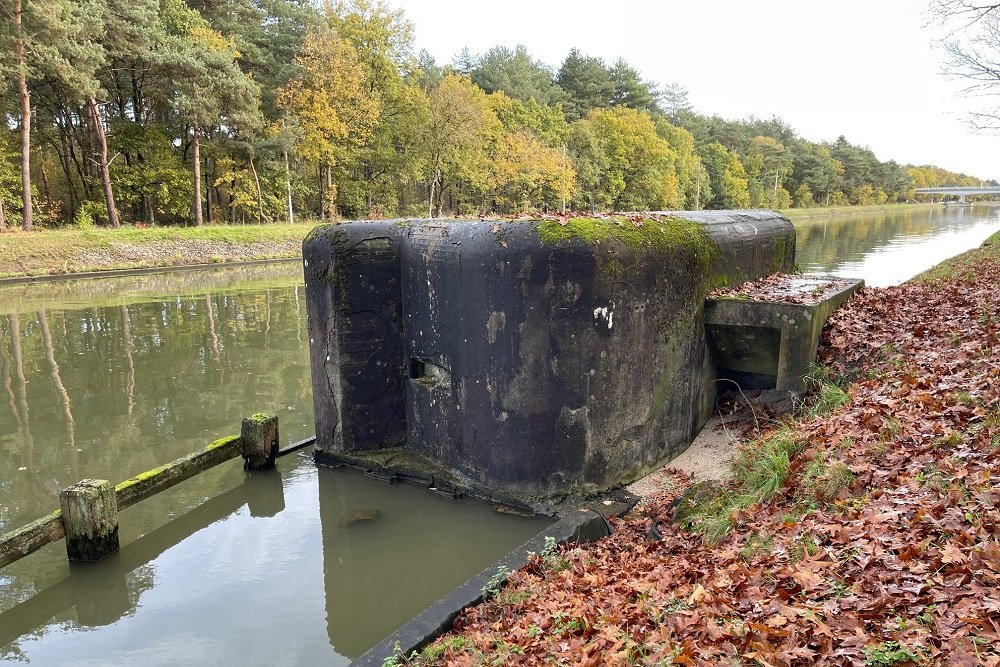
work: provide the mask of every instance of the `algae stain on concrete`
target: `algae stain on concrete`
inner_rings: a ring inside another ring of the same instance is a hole
[[[492,311],[486,323],[487,339],[491,345],[495,343],[497,338],[498,333],[502,331],[506,325],[506,314],[502,311]]]

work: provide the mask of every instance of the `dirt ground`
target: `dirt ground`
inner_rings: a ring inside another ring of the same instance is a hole
[[[736,432],[728,428],[724,419],[717,415],[712,417],[686,451],[658,470],[625,487],[632,493],[644,500],[662,492],[673,490],[679,482],[679,478],[672,471],[679,471],[694,481],[721,481],[730,477],[730,464],[738,437]]]

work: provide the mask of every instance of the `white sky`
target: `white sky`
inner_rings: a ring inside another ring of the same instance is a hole
[[[803,137],[813,141],[834,141],[840,133],[856,145],[869,146],[881,160],[895,159],[899,163],[931,164],[983,178],[1000,178],[1000,137],[974,134],[961,116],[970,103],[959,95],[960,86],[941,74],[941,54],[932,45],[941,32],[927,27],[926,0],[703,0],[531,1],[471,2],[467,0],[388,0],[388,5],[402,8],[416,27],[416,50],[427,49],[440,64],[450,63],[464,46],[479,54],[494,46],[524,44],[533,57],[557,68],[572,46],[610,63],[622,56],[646,78],[664,84],[676,82],[689,91],[689,101],[698,112],[732,118],[779,116]]]

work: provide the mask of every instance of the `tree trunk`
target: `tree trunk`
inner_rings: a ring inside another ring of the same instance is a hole
[[[25,46],[22,28],[22,15],[23,11],[22,0],[14,0],[14,17],[16,37],[15,44],[15,53],[17,68],[17,86],[20,100],[21,122],[21,154],[22,198],[23,205],[22,228],[26,231],[31,231],[33,227],[33,215],[31,191],[30,160],[30,141],[31,113],[30,94],[27,87],[26,78]]]
[[[203,220],[201,194],[201,174],[200,151],[200,128],[196,121],[193,126],[193,148],[194,170],[194,196],[192,209],[195,223],[198,227],[203,226]]]
[[[264,224],[264,214],[261,189],[259,177],[252,158],[249,159],[249,165],[254,178],[256,198],[258,211],[258,224]]]
[[[325,195],[327,199],[327,211],[331,222],[335,221],[335,210],[333,190],[332,171],[332,166],[327,163],[326,170],[326,186]]]
[[[50,205],[52,200],[51,192],[44,161],[39,163],[39,170],[42,182],[42,196],[47,206]]]
[[[324,167],[320,164],[318,167],[318,179],[320,202],[319,200],[320,208],[319,215],[320,219],[325,218],[325,194],[324,171]]]
[[[7,230],[4,207],[2,198],[0,200],[0,232],[3,232]]]
[[[206,221],[210,226],[213,222],[213,207],[215,204],[213,197],[212,185],[213,179],[210,174],[211,162],[210,158],[206,158],[205,169],[205,211]]]
[[[100,173],[108,215],[109,224],[113,228],[120,228],[120,222],[112,188],[109,169],[107,143],[103,125],[95,98],[91,96],[88,100],[88,107],[98,145],[98,150]]]
[[[292,197],[292,188],[290,178],[290,170],[287,150],[283,154],[285,164],[286,172],[287,210],[288,208],[288,224],[294,224],[294,217]]]

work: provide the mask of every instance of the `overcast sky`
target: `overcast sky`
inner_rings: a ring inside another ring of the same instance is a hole
[[[1000,178],[1000,137],[977,135],[961,117],[968,104],[960,95],[957,83],[940,74],[942,56],[932,43],[940,31],[929,28],[925,0],[837,0],[820,3],[803,0],[688,0],[546,1],[388,0],[388,5],[402,8],[415,26],[416,50],[427,49],[439,63],[451,63],[464,46],[478,54],[498,44],[512,47],[523,43],[534,57],[557,68],[571,47],[610,63],[622,56],[647,79],[662,83],[677,82],[689,91],[689,100],[698,112],[732,118],[780,116],[807,140],[833,141],[842,133],[852,143],[870,147],[881,160],[894,159],[900,163],[931,164],[983,178]]]

